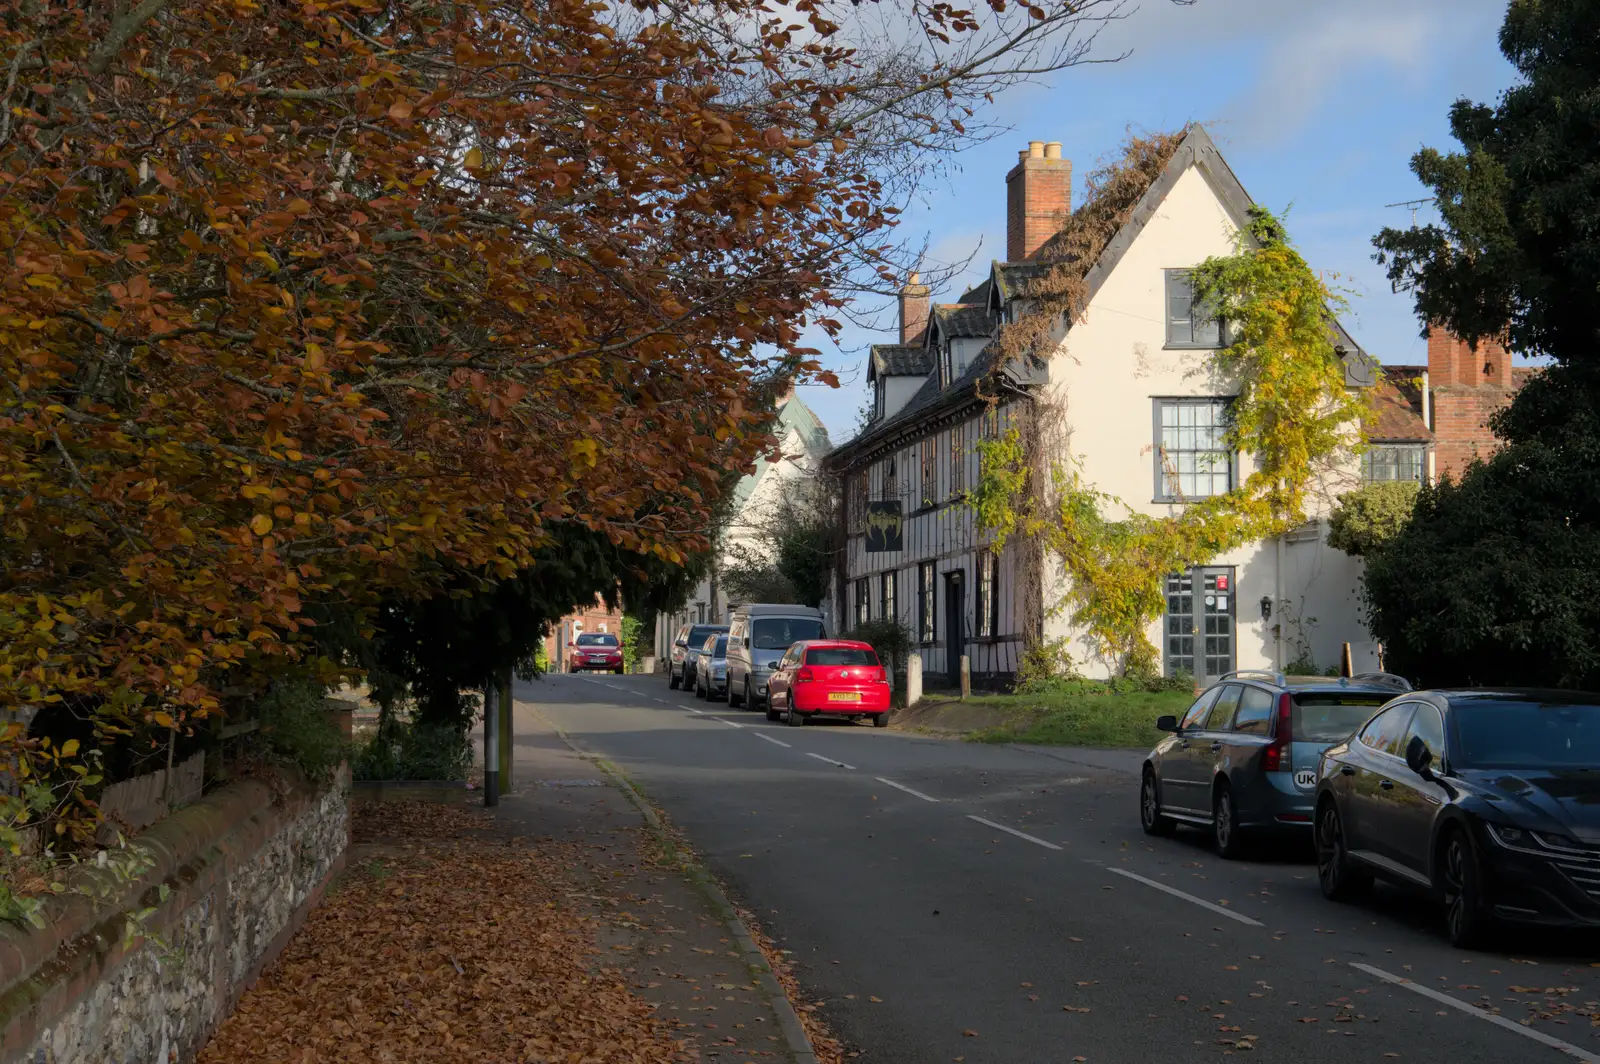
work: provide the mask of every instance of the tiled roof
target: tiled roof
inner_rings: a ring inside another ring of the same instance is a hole
[[[993,331],[994,325],[984,304],[939,304],[934,307],[933,312],[941,334],[947,338],[962,338],[989,337]]]
[[[1020,296],[1028,283],[1049,273],[1057,262],[1002,263],[998,261],[992,264],[992,273],[1002,302],[1007,302]]]
[[[868,380],[892,376],[926,376],[934,370],[934,356],[924,345],[872,344]]]
[[[1383,368],[1383,375],[1372,396],[1373,409],[1366,426],[1368,438],[1381,441],[1427,441],[1433,438],[1422,417],[1421,377],[1426,370],[1425,366],[1385,364]]]
[[[978,304],[987,305],[992,287],[990,279],[986,278],[984,281],[962,293],[958,301],[962,304]]]

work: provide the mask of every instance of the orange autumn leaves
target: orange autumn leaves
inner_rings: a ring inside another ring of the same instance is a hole
[[[0,236],[12,259],[0,286],[0,557],[0,707],[68,701],[112,731],[191,722],[218,709],[222,688],[249,690],[301,650],[320,603],[357,609],[383,591],[427,591],[442,562],[505,574],[531,562],[549,521],[581,522],[630,548],[677,561],[704,544],[723,472],[747,467],[766,444],[760,381],[815,370],[797,335],[851,243],[885,224],[868,182],[829,150],[805,148],[792,133],[836,103],[729,95],[738,73],[707,44],[664,21],[621,33],[595,4],[477,1],[440,7],[347,0],[271,5],[175,0],[162,4],[0,2],[0,64],[15,73],[0,121]]]

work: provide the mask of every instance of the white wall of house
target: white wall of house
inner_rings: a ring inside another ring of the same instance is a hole
[[[890,376],[883,378],[882,382],[885,392],[883,418],[890,417],[902,409],[922,386],[926,378],[909,376]]]
[[[1188,168],[1107,278],[1049,363],[1048,403],[1070,428],[1067,446],[1089,483],[1136,511],[1156,516],[1179,512],[1181,506],[1157,500],[1156,399],[1236,395],[1234,383],[1217,378],[1208,367],[1210,351],[1167,348],[1166,270],[1193,267],[1209,257],[1233,252],[1238,225],[1200,167]],[[1355,601],[1359,562],[1326,546],[1319,534],[1280,546],[1274,541],[1248,545],[1216,559],[1211,565],[1233,570],[1226,593],[1233,616],[1235,668],[1279,668],[1297,657],[1296,641],[1303,632],[1319,665],[1337,664],[1341,642],[1367,639]],[[1046,638],[1072,637],[1074,658],[1091,676],[1107,671],[1063,616],[1046,620]],[[1165,652],[1165,618],[1148,630],[1151,641]],[[1062,589],[1059,573],[1046,586],[1046,604],[1059,602]],[[1239,456],[1235,484],[1252,472],[1250,455]],[[1338,488],[1332,485],[1316,506],[1321,517]],[[1262,598],[1273,601],[1272,621],[1262,620]],[[1277,631],[1290,611],[1299,623]]]

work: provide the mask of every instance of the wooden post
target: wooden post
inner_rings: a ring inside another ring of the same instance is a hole
[[[512,770],[514,758],[513,742],[514,736],[514,703],[512,695],[512,669],[508,666],[502,672],[499,678],[500,693],[498,714],[500,725],[499,760],[499,781],[500,793],[504,794],[513,792]]]
[[[908,708],[914,706],[922,699],[923,667],[921,653],[913,652],[908,655],[907,668],[907,677],[905,693],[905,703]]]
[[[1353,674],[1353,667],[1352,648],[1350,642],[1343,642],[1342,647],[1341,675],[1345,677],[1351,677]]]
[[[499,741],[500,727],[497,711],[499,690],[495,682],[491,681],[485,685],[483,692],[484,702],[484,806],[491,808],[499,804]]]
[[[971,693],[970,672],[970,656],[963,654],[960,658],[960,696],[963,700],[969,698]]]

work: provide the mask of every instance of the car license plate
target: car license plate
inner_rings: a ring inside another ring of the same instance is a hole
[[[831,692],[829,695],[829,701],[836,702],[859,702],[861,698],[860,692]]]

